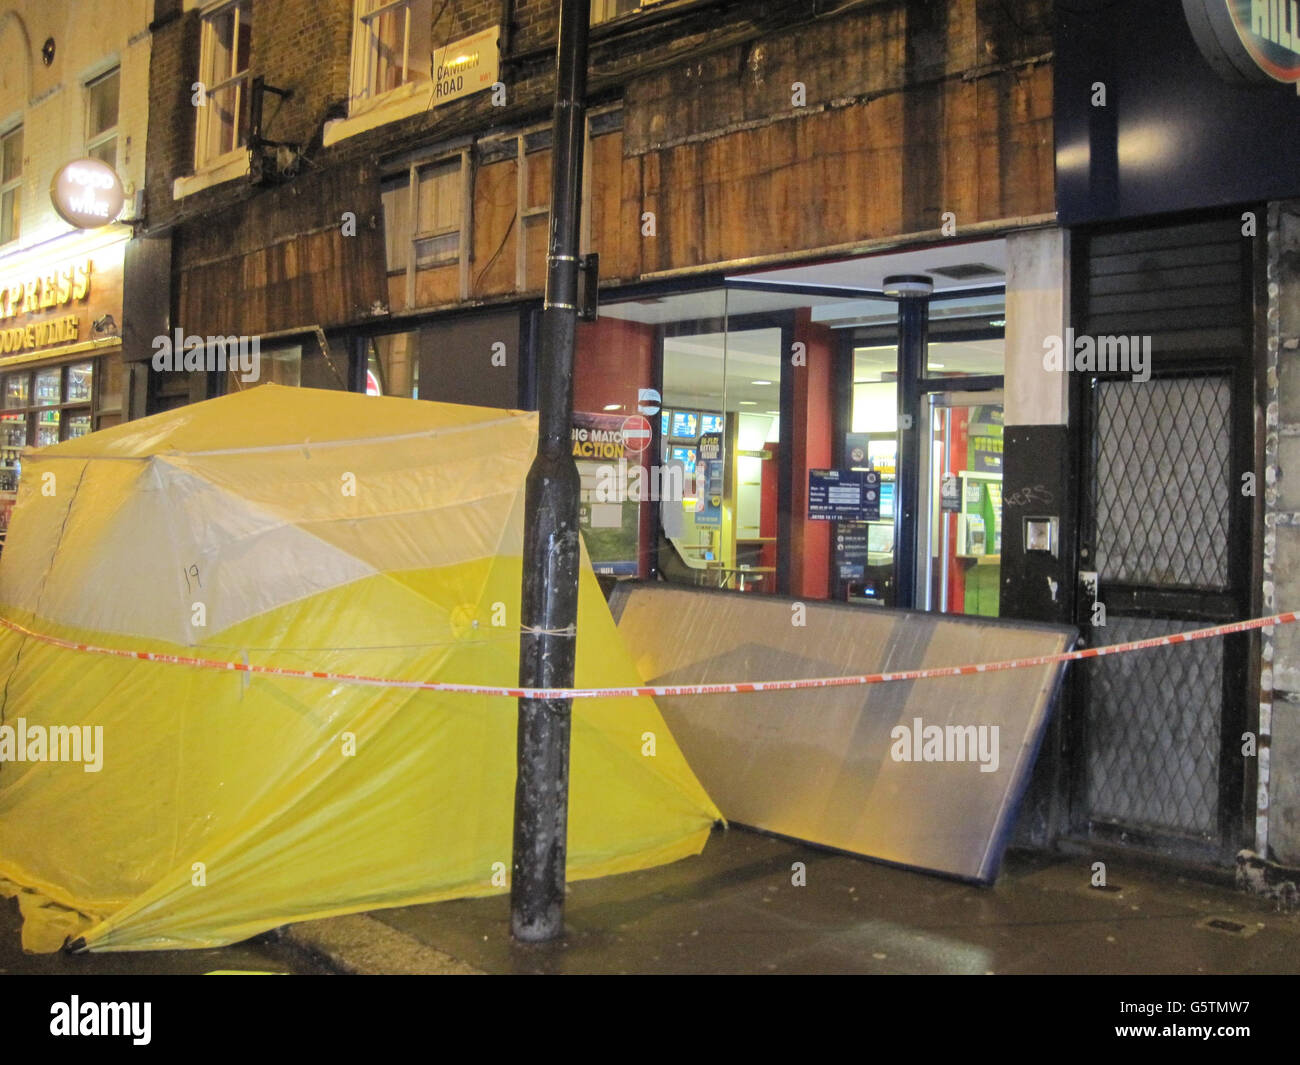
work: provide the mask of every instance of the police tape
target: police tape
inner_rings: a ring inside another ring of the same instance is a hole
[[[994,662],[831,677],[729,683],[599,688],[523,688],[394,679],[346,673],[306,670],[106,647],[70,641],[29,629],[0,616],[0,626],[48,645],[79,652],[188,667],[289,678],[322,680],[353,685],[550,701],[584,698],[660,697],[788,691],[967,676],[1076,661],[1186,643],[1292,623],[1300,619],[1300,614],[1288,612],[1264,617],[1128,642]]]

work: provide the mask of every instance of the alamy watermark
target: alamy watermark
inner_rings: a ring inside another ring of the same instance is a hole
[[[1134,382],[1144,383],[1151,379],[1152,339],[1150,335],[1117,336],[1113,335],[1076,335],[1073,328],[1067,328],[1064,340],[1058,335],[1050,335],[1044,338],[1043,366],[1045,370],[1059,372],[1108,373],[1130,373]]]
[[[596,503],[644,502],[681,502],[687,499],[695,499],[697,509],[703,509],[705,502],[706,478],[700,473],[687,473],[681,462],[671,462],[664,466],[652,465],[647,468],[639,465],[629,465],[625,459],[620,459],[617,466],[606,464],[596,468],[592,499]]]
[[[154,350],[152,365],[155,371],[194,371],[239,372],[241,382],[250,383],[260,378],[260,336],[211,336],[185,335],[182,328],[176,327],[174,336],[162,335],[156,336],[151,344]]]
[[[999,768],[999,725],[924,725],[922,718],[913,718],[912,726],[898,725],[891,728],[890,737],[895,741],[890,748],[891,758],[897,762],[979,762],[981,772],[994,772]]]
[[[151,1002],[115,1002],[81,1001],[78,995],[72,995],[68,1001],[57,1001],[50,1006],[51,1017],[49,1031],[52,1036],[107,1036],[130,1037],[134,1045],[148,1045],[151,1041]]]
[[[0,725],[0,763],[13,762],[81,762],[86,773],[98,773],[103,767],[103,725],[44,726],[28,724],[25,718],[19,717],[16,723]]]

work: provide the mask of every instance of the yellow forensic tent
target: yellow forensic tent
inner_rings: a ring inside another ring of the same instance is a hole
[[[35,633],[85,645],[372,677],[507,686],[517,684],[524,482],[537,443],[535,414],[267,385],[25,453],[19,494],[0,566],[0,616]],[[55,950],[69,937],[99,951],[205,947],[232,942],[288,922],[376,908],[504,892],[511,859],[517,704],[511,699],[262,675],[93,654],[5,628],[0,636],[0,891],[19,897],[27,950]],[[698,853],[719,816],[649,699],[599,699],[574,701],[568,873],[574,880],[644,868]],[[639,683],[583,552],[576,682],[583,687]]]

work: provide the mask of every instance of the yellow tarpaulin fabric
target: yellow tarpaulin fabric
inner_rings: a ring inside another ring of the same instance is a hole
[[[28,453],[0,570],[0,613],[30,629],[80,643],[292,668],[407,679],[509,685],[517,682],[524,479],[537,443],[535,414],[267,385]],[[511,862],[516,716],[514,700],[227,672],[86,654],[2,630],[0,648],[0,893],[19,896],[27,950],[55,950],[71,937],[101,951],[214,946],[293,921],[376,908],[504,892]],[[700,786],[650,699],[574,701],[568,875],[577,880],[648,867],[698,853],[720,813]],[[583,553],[576,680],[581,687],[639,682]]]

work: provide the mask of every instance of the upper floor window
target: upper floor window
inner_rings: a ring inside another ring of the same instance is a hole
[[[666,0],[591,0],[591,23],[596,24],[608,21],[621,16],[662,4]]]
[[[119,102],[120,68],[115,69],[89,82],[86,87],[87,118],[86,145],[87,156],[97,159],[116,169]]]
[[[23,151],[23,129],[19,126],[0,136],[0,246],[18,239],[20,229],[21,195]]]
[[[413,166],[409,171],[383,183],[381,189],[385,226],[388,266],[389,272],[404,272],[413,264],[417,269],[459,261],[465,213],[464,207],[465,195],[461,155]]]
[[[352,78],[352,96],[354,104],[365,102],[406,85],[430,80],[431,36],[434,0],[356,0],[356,18]]]
[[[234,0],[211,9],[203,15],[200,67],[205,103],[197,108],[196,168],[200,168],[245,145],[248,135],[249,66],[251,47],[251,0]]]
[[[470,240],[469,147],[444,152],[408,164],[407,168],[380,183],[386,242],[389,298],[396,306],[407,307],[440,305],[470,298]]]

